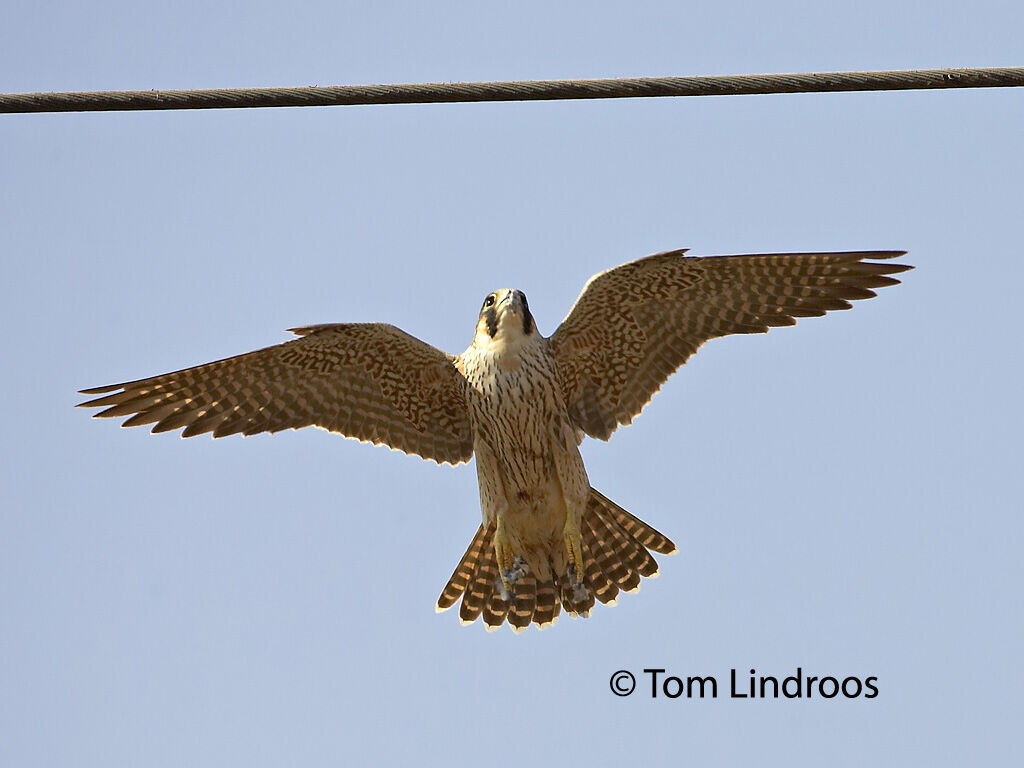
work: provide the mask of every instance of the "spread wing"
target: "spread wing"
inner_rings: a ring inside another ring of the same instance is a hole
[[[141,380],[85,390],[81,393],[104,395],[79,405],[86,407],[107,407],[97,417],[131,416],[122,426],[153,424],[153,433],[181,429],[184,437],[210,432],[216,437],[239,433],[247,435],[315,425],[360,440],[385,445],[441,463],[467,462],[474,451],[470,423],[462,389],[463,379],[448,355],[388,324],[335,324],[292,329],[301,338],[231,358]]]
[[[876,296],[872,289],[899,283],[888,275],[904,271],[910,266],[882,262],[905,253],[897,251],[744,255],[687,258],[682,249],[652,256],[602,272],[589,280],[568,315],[551,338],[567,407],[575,423],[593,438],[608,439],[619,424],[630,424],[669,376],[709,339],[735,333],[763,333],[773,326],[793,325],[799,317],[820,316],[831,310],[848,309],[851,301]]]

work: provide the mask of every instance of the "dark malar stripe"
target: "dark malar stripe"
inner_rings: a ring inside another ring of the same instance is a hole
[[[523,313],[523,331],[524,335],[529,336],[534,325],[532,315],[529,308],[526,296],[522,291],[518,291],[518,296],[521,302]]]
[[[498,323],[496,313],[494,307],[489,307],[484,312],[484,316],[487,326],[488,334],[492,339],[496,336],[498,328]]]

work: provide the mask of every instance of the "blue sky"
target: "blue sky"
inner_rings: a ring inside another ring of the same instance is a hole
[[[0,199],[5,428],[0,448],[0,764],[15,766],[335,765],[344,760],[446,764],[542,762],[873,764],[1003,762],[1019,751],[1022,621],[1019,308],[1024,91],[998,90],[583,102],[0,117]],[[432,606],[479,521],[475,467],[443,468],[315,430],[212,441],[126,430],[74,409],[76,390],[175,369],[285,340],[284,328],[317,322],[388,321],[452,353],[468,345],[481,298],[499,285],[524,289],[543,333],[552,332],[591,273],[675,246],[702,253],[903,248],[917,269],[869,303],[763,336],[717,339],[692,359],[630,428],[582,448],[593,485],[676,540],[681,554],[661,560],[661,577],[584,622],[563,618],[552,631],[490,634]],[[111,2],[96,6],[14,0],[0,7],[0,90],[8,92],[625,76],[1021,65],[1020,3],[818,3],[447,4]],[[682,676],[739,673],[878,676],[874,700],[652,700],[644,687],[644,667]],[[626,699],[609,693],[609,675],[632,669],[643,689]]]

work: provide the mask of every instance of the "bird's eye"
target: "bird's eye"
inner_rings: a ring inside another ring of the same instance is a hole
[[[495,296],[496,295],[492,294],[487,296],[484,303],[484,308],[491,307],[495,304]]]

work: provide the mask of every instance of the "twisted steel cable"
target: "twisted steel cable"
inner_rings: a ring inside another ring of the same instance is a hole
[[[240,88],[216,89],[31,93],[27,94],[0,94],[0,113],[166,110],[476,102],[630,98],[899,90],[1010,87],[1024,86],[1024,67],[728,75],[682,77],[407,84]]]

